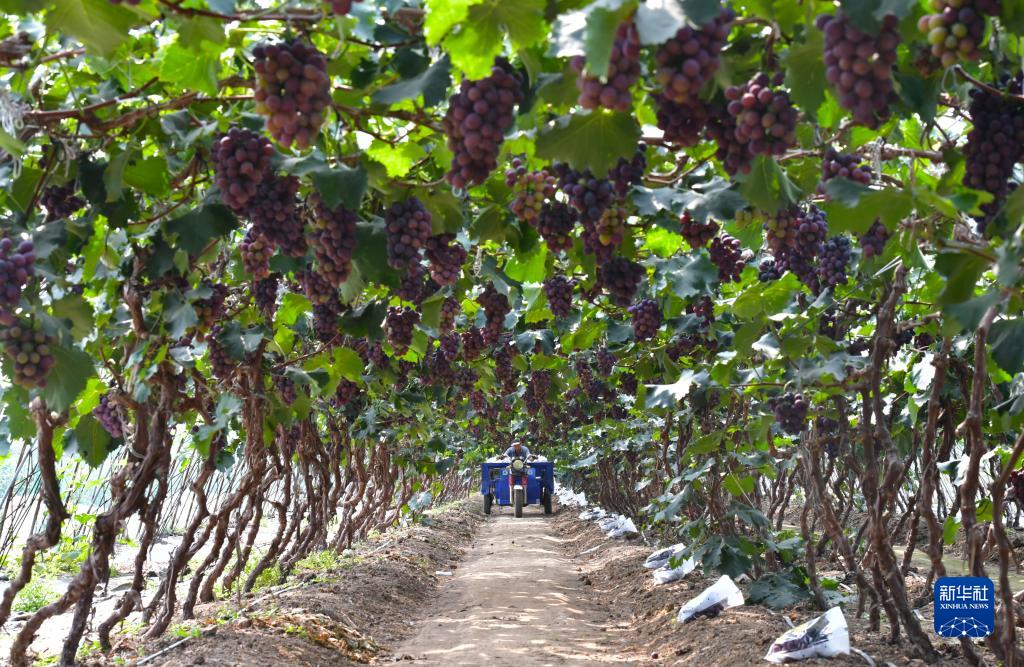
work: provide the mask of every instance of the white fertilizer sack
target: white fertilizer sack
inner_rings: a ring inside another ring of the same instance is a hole
[[[770,663],[779,663],[816,657],[829,657],[850,652],[850,646],[847,622],[840,608],[835,606],[822,615],[787,631],[774,641],[765,657]]]
[[[648,569],[658,569],[667,565],[671,557],[681,552],[685,549],[685,544],[678,543],[671,546],[657,550],[650,554],[644,563],[644,567]]]
[[[701,616],[714,617],[726,609],[744,604],[744,598],[742,592],[728,575],[723,575],[716,583],[706,589],[702,593],[685,604],[680,610],[677,617],[678,623],[687,623]]]

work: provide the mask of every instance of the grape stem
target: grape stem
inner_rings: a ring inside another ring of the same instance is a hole
[[[1020,103],[1024,103],[1024,96],[1020,95],[1012,94],[994,87],[979,80],[966,72],[959,64],[954,67],[954,72],[978,88],[1003,99],[1012,100]]]

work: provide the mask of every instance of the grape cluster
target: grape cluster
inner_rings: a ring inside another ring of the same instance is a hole
[[[453,362],[457,360],[461,347],[459,334],[451,332],[442,335],[439,339],[439,350],[449,362]]]
[[[791,272],[816,295],[821,293],[821,286],[818,271],[813,258],[794,253],[788,253],[777,258],[777,262],[781,271],[789,270]]]
[[[300,257],[305,254],[307,247],[304,232],[304,225],[296,196],[299,189],[299,180],[293,176],[265,178],[259,185],[256,195],[249,201],[245,212],[253,224],[253,229],[280,247],[283,252],[294,257]]]
[[[593,227],[593,232],[596,236],[596,241],[599,245],[614,249],[621,244],[625,237],[629,212],[624,206],[614,205],[609,207]],[[602,253],[596,252],[599,256]]]
[[[211,330],[210,335],[207,340],[208,345],[209,361],[210,367],[213,374],[217,379],[226,380],[230,378],[235,368],[236,364],[219,341],[224,329],[219,325],[215,325]]]
[[[950,67],[960,60],[977,60],[981,55],[980,51],[985,33],[985,16],[999,16],[1001,9],[1000,0],[932,0],[932,6],[937,13],[923,15],[918,23],[919,30],[926,35],[933,56],[939,59],[943,67]]]
[[[512,310],[507,296],[499,292],[494,288],[493,283],[489,283],[477,299],[477,301],[485,312],[486,322],[483,334],[485,343],[494,344],[499,340],[504,327],[505,316]]]
[[[585,58],[581,56],[574,57],[569,63],[578,75],[576,85],[580,92],[578,102],[584,109],[594,109],[601,107],[615,111],[628,111],[631,106],[631,98],[630,89],[640,76],[640,37],[632,20],[622,22],[617,28],[611,50],[607,73],[603,83],[600,78],[587,74],[585,70]]]
[[[775,259],[768,258],[762,261],[759,266],[759,280],[762,282],[768,282],[780,279],[785,271]]]
[[[497,159],[505,133],[514,123],[514,107],[523,100],[522,85],[519,77],[496,65],[492,68],[490,76],[480,80],[463,82],[458,93],[449,99],[449,105],[443,124],[447,137],[448,148],[454,153],[453,163],[445,178],[453,187],[461,189],[484,182],[497,165]]]
[[[573,362],[574,369],[578,379],[579,384],[583,386],[591,382],[593,378],[591,365],[588,359],[581,355],[577,355]]]
[[[276,373],[272,375],[272,382],[275,393],[285,405],[291,406],[298,398],[297,390],[294,381],[282,373]]]
[[[897,18],[890,13],[885,16],[878,31],[870,34],[862,31],[841,10],[834,16],[820,15],[815,24],[824,34],[824,60],[827,80],[836,87],[839,103],[852,113],[853,122],[875,129],[890,116],[889,107],[897,98],[893,85],[893,68],[897,61],[897,49],[900,43]]]
[[[710,219],[703,223],[696,220],[691,216],[689,212],[684,212],[680,219],[680,233],[693,249],[705,247],[715,236],[719,229],[718,223]]]
[[[348,15],[352,9],[352,5],[357,2],[361,2],[363,0],[325,0],[335,15],[342,16]]]
[[[120,410],[112,393],[109,392],[100,397],[99,404],[93,409],[92,414],[108,433],[114,438],[122,438],[124,434],[124,427],[123,418]]]
[[[245,270],[251,274],[254,279],[264,279],[270,274],[269,262],[276,248],[261,234],[254,229],[249,229],[239,246],[240,253]]]
[[[254,67],[258,80],[254,96],[257,111],[267,117],[267,129],[276,140],[286,147],[293,145],[300,149],[306,149],[312,144],[324,122],[324,112],[331,102],[330,80],[327,71],[327,59],[314,47],[303,40],[292,40],[275,44],[257,46],[254,50]]]
[[[45,387],[47,375],[55,362],[52,350],[55,340],[26,322],[16,322],[12,325],[0,330],[0,340],[14,367],[14,382],[26,388]]]
[[[807,421],[807,416],[809,404],[800,393],[787,392],[780,396],[770,398],[768,404],[774,413],[776,421],[784,433],[791,435],[799,435],[803,430]]]
[[[862,163],[859,155],[839,152],[829,146],[822,161],[822,176],[817,188],[819,193],[825,194],[825,184],[830,180],[837,177],[845,178],[864,185],[870,185],[872,177],[872,171],[871,167]]]
[[[667,99],[681,103],[697,97],[702,86],[720,67],[720,53],[728,37],[735,15],[730,9],[723,9],[715,19],[697,28],[686,26],[679,29],[674,36],[663,44],[655,54],[656,71],[655,76],[657,83],[663,87],[663,96]]]
[[[329,301],[321,304],[314,304],[312,309],[313,317],[313,330],[316,337],[319,341],[326,344],[330,344],[337,338],[339,330],[339,309],[337,301]]]
[[[207,328],[211,327],[223,318],[225,314],[226,299],[228,294],[228,288],[222,284],[214,284],[208,280],[203,280],[200,287],[210,290],[210,296],[196,300],[193,305],[198,319],[200,328]]]
[[[334,404],[338,407],[343,407],[348,405],[356,399],[360,393],[360,389],[359,385],[346,379],[342,379],[337,386],[334,398]]]
[[[731,175],[749,173],[754,156],[751,150],[750,143],[737,139],[737,119],[730,114],[726,108],[714,106],[710,110],[710,114],[707,122],[706,135],[709,140],[713,140],[716,144],[716,156],[727,173]]]
[[[619,378],[619,382],[620,386],[625,393],[629,395],[635,396],[638,390],[639,383],[636,374],[632,372],[625,372]]]
[[[662,312],[657,303],[651,299],[645,299],[627,309],[631,315],[631,324],[635,340],[646,340],[655,337],[662,322]]]
[[[605,347],[600,347],[596,352],[596,362],[597,368],[600,374],[607,377],[611,374],[617,361],[615,355]]]
[[[454,284],[459,278],[461,274],[461,268],[468,256],[467,250],[460,244],[455,242],[455,234],[446,233],[431,237],[427,240],[425,254],[430,264],[429,268],[431,277],[437,284],[442,286]]]
[[[742,86],[730,86],[725,92],[728,113],[737,120],[734,132],[736,141],[747,146],[752,155],[781,155],[796,143],[795,131],[797,119],[797,113],[790,100],[788,93],[773,89],[771,80],[766,73],[759,73]]]
[[[555,201],[544,204],[537,219],[537,231],[544,240],[550,251],[555,252],[569,251],[572,247],[573,243],[571,235],[578,218],[576,210],[562,202]]]
[[[321,305],[335,303],[337,300],[337,290],[330,282],[319,273],[308,269],[297,272],[296,276],[302,288],[304,293],[311,303],[315,305]]]
[[[411,197],[405,201],[392,204],[385,213],[385,218],[387,237],[388,263],[392,268],[410,270],[413,265],[419,262],[420,250],[425,246],[432,233],[432,216],[417,197]]]
[[[642,183],[647,164],[645,150],[645,145],[641,142],[631,160],[621,157],[613,167],[609,170],[608,177],[612,184],[613,191],[619,199],[625,199],[628,195],[632,186]]]
[[[86,202],[76,195],[74,182],[63,185],[48,186],[40,196],[40,205],[47,210],[46,221],[68,218],[85,206]]]
[[[317,262],[318,272],[331,284],[338,287],[347,281],[352,271],[352,262],[357,243],[357,226],[358,216],[343,206],[338,206],[333,209],[328,208],[316,197],[315,202],[316,217],[311,242]]]
[[[461,334],[464,359],[468,362],[477,359],[486,346],[486,342],[480,329],[476,327],[472,327]]]
[[[673,101],[662,94],[655,98],[656,106],[656,123],[658,128],[662,130],[665,141],[679,147],[689,147],[697,145],[701,141],[705,127],[708,123],[710,116],[710,112],[706,104],[697,97],[690,98],[682,102]]]
[[[861,246],[864,257],[869,258],[875,256],[880,256],[883,254],[885,245],[889,237],[888,229],[877,219],[864,235],[860,237],[859,242]]]
[[[574,170],[564,164],[557,164],[553,167],[558,180],[558,185],[568,198],[571,205],[578,211],[583,222],[593,225],[599,221],[607,208],[613,204],[615,199],[615,190],[613,184],[607,179],[596,178],[589,169],[582,172]]]
[[[851,257],[851,243],[849,238],[843,234],[829,239],[824,245],[819,261],[818,271],[821,282],[828,287],[835,287],[846,283],[848,279],[846,271]]]
[[[460,303],[453,297],[449,296],[444,299],[441,305],[440,314],[439,330],[443,333],[451,332],[454,328],[454,321],[460,310]]]
[[[746,264],[746,257],[739,241],[727,234],[723,234],[712,239],[709,249],[710,260],[718,267],[718,277],[721,282],[738,282],[743,269]]]
[[[840,337],[839,319],[834,309],[830,308],[821,313],[819,320],[818,333],[833,340],[838,340]]]
[[[34,264],[35,260],[34,243],[30,240],[24,240],[16,245],[13,239],[7,237],[0,240],[0,311],[8,306],[12,307],[18,304],[24,287],[35,274]]]
[[[710,296],[702,296],[687,305],[686,312],[694,315],[698,318],[701,328],[705,328],[715,321],[714,312],[714,305]]]
[[[794,207],[778,211],[775,215],[767,216],[764,224],[769,248],[775,253],[777,259],[785,259],[794,254],[807,258],[814,258],[820,253],[828,231],[828,225],[824,213],[816,207],[811,206],[806,212]]]
[[[705,349],[712,352],[718,349],[718,342],[714,340],[701,335],[687,334],[683,334],[676,337],[666,349],[666,354],[674,363],[683,356],[690,357],[697,349]]]
[[[410,308],[389,307],[384,326],[388,340],[397,356],[403,355],[407,350],[413,339],[414,329],[420,320],[420,315],[417,311]]]
[[[551,370],[538,370],[532,372],[529,378],[526,395],[539,403],[546,403],[548,395],[552,382]]]
[[[509,207],[519,220],[536,226],[536,221],[546,200],[554,196],[556,189],[556,179],[545,169],[534,171],[528,171],[524,159],[516,156],[512,161],[510,169],[506,170],[505,175],[506,185],[513,189],[514,198]]]
[[[1014,100],[1006,99],[978,87],[970,91],[971,102],[968,110],[973,127],[968,134],[964,151],[966,170],[963,180],[965,186],[993,193],[994,200],[982,207],[987,214],[993,214],[999,209],[1011,189],[1010,182],[1016,163],[1024,159],[1024,107]],[[1020,95],[1022,86],[1020,74],[1014,79],[1004,81],[1001,87],[1011,94]],[[983,233],[986,220],[980,223]]]
[[[613,303],[621,307],[626,307],[631,303],[637,291],[640,282],[645,274],[644,268],[638,263],[623,257],[616,257],[600,266],[599,271],[599,280],[602,286],[609,292]]]
[[[1007,494],[1008,498],[1014,500],[1020,505],[1024,505],[1024,469],[1018,469],[1011,473],[1007,482],[1010,493]]]
[[[245,212],[250,201],[257,195],[259,184],[271,175],[271,158],[273,154],[273,147],[266,138],[248,129],[234,127],[215,140],[211,153],[215,176],[215,181],[220,191],[222,201],[235,212]]]
[[[543,283],[543,289],[548,302],[549,307],[554,316],[558,318],[568,317],[571,313],[572,309],[572,303],[573,281],[560,274],[547,279]]]
[[[275,312],[280,280],[280,275],[275,273],[270,275],[265,278],[254,281],[252,288],[252,296],[257,307],[267,320],[272,320]]]

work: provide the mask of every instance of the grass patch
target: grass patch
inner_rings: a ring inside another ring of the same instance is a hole
[[[330,549],[314,552],[296,563],[296,570],[301,571],[311,571],[315,572],[347,569],[364,562],[365,559],[361,556],[339,554],[338,552]]]
[[[33,579],[20,591],[15,599],[13,606],[14,611],[20,613],[32,613],[55,601],[60,597],[46,582]]]

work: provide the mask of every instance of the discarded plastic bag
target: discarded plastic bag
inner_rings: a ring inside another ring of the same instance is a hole
[[[607,515],[597,520],[597,527],[603,532],[609,532],[621,518],[621,515],[615,514]]]
[[[680,542],[669,547],[657,550],[648,556],[644,563],[644,567],[648,569],[658,569],[664,567],[674,555],[681,552],[685,549],[685,545]]]
[[[829,657],[850,652],[850,646],[847,622],[839,606],[830,609],[819,617],[788,630],[774,641],[765,657],[768,662],[779,663],[816,657]]]
[[[696,561],[692,558],[686,558],[679,566],[672,568],[670,562],[661,568],[653,571],[652,574],[656,584],[660,585],[682,579],[696,569]]]
[[[619,516],[616,520],[604,529],[608,538],[619,539],[624,538],[629,535],[638,533],[635,523],[628,517]]]
[[[594,508],[588,509],[580,513],[579,519],[585,521],[590,521],[599,520],[605,517],[607,513],[604,509],[598,507]]]
[[[701,616],[714,617],[726,609],[744,604],[744,598],[742,592],[728,575],[724,575],[714,584],[706,589],[702,593],[685,604],[680,610],[677,616],[677,621],[681,623],[688,623]]]

